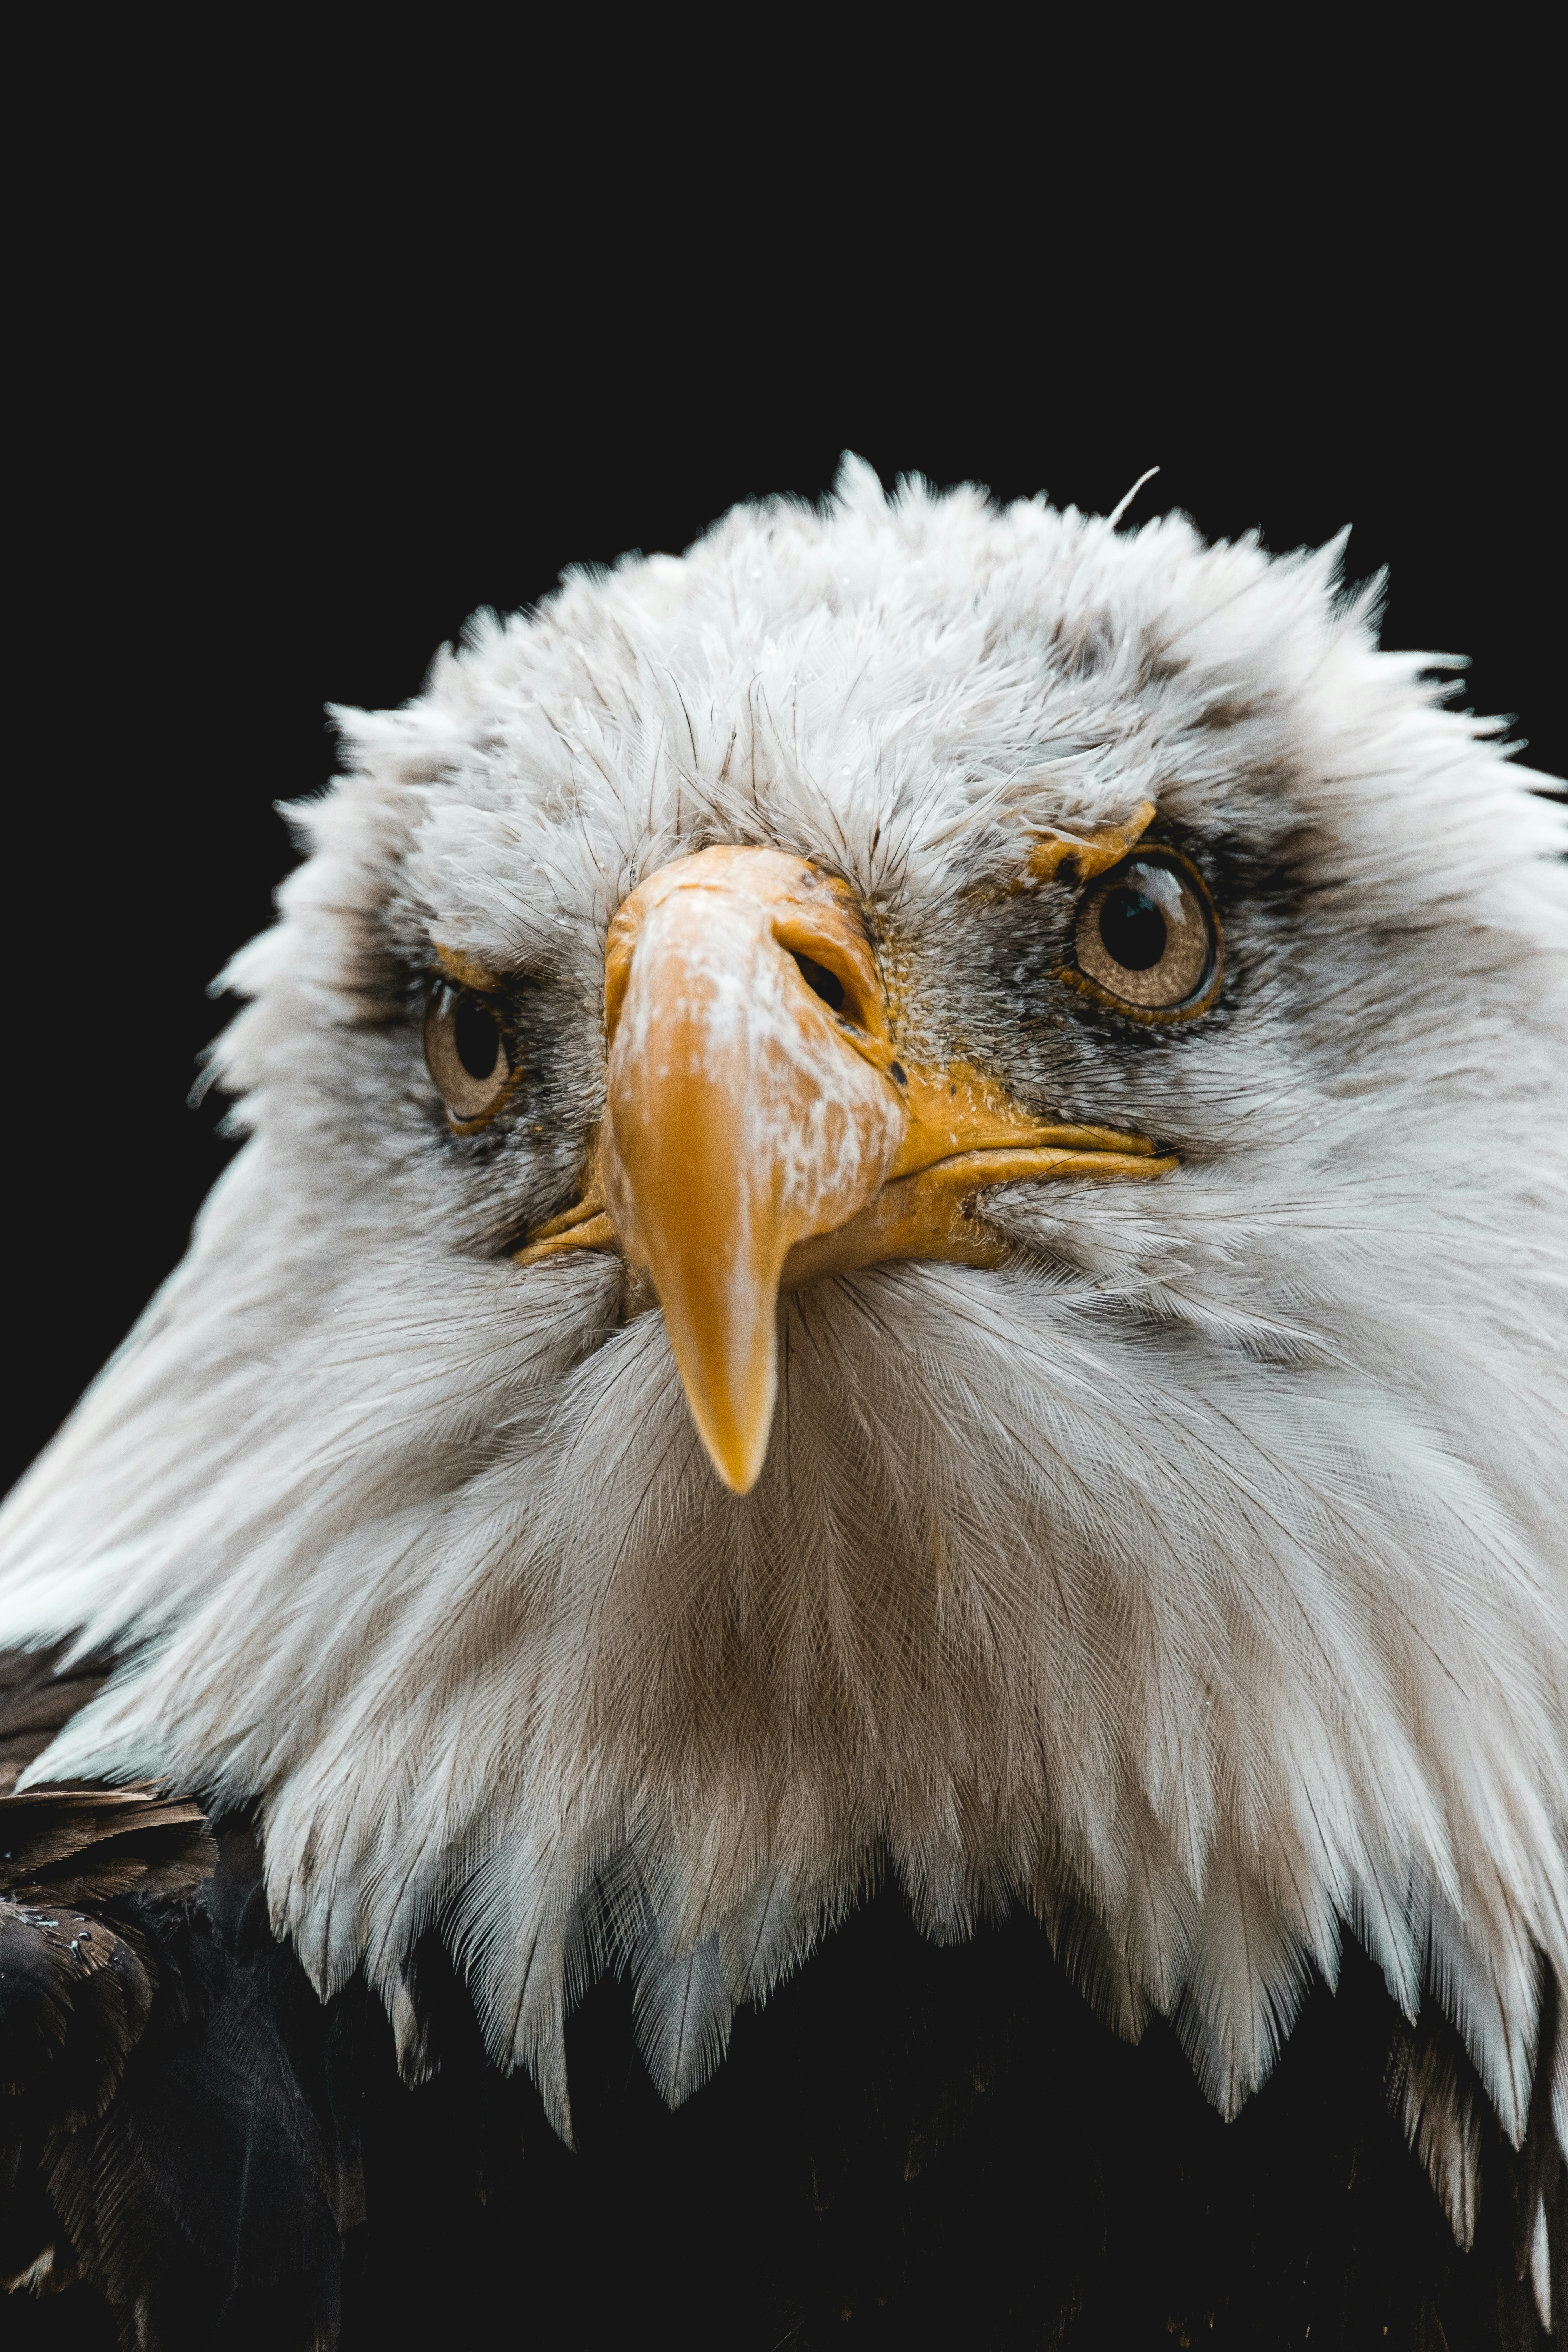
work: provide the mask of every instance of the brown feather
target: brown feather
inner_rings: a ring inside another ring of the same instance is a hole
[[[57,1734],[104,1685],[112,1661],[95,1654],[57,1673],[68,1645],[60,1643],[38,1650],[0,1652],[0,1795],[13,1790],[21,1774],[47,1748]]]

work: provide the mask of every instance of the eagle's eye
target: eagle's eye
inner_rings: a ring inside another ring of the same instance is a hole
[[[1220,929],[1199,875],[1173,853],[1151,853],[1128,858],[1085,894],[1076,920],[1075,947],[1079,971],[1096,998],[1138,1019],[1177,1017],[1205,1010],[1216,992],[1221,960]]]
[[[466,1129],[483,1120],[501,1099],[512,1074],[506,1042],[496,1012],[473,990],[441,981],[431,992],[425,1021],[423,1038],[426,1066],[446,1104],[452,1125]]]

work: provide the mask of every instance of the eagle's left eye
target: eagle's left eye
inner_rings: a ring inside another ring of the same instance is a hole
[[[1198,875],[1173,855],[1151,854],[1127,859],[1087,893],[1079,908],[1074,937],[1078,968],[1095,996],[1140,1019],[1170,1017],[1204,1009],[1213,999],[1219,974],[1220,943],[1217,921]]]
[[[495,1011],[473,990],[442,982],[433,990],[426,1014],[423,1041],[426,1066],[444,1099],[452,1125],[464,1129],[483,1119],[500,1102],[512,1075],[506,1040]]]

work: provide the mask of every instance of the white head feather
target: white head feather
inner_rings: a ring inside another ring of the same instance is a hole
[[[352,771],[294,818],[314,851],[229,979],[251,999],[219,1053],[251,1138],[204,1211],[190,1254],[5,1514],[0,1639],[134,1645],[118,1679],[60,1738],[33,1776],[168,1774],[216,1803],[259,1802],[273,1917],[324,1989],[364,1964],[400,2020],[410,1947],[437,1923],[461,1958],[497,2060],[529,2065],[563,2119],[563,2010],[604,1966],[635,1969],[648,2063],[676,2098],[721,2055],[734,2002],[763,1992],[883,1869],[935,1937],[1020,1901],[1040,1910],[1101,2011],[1132,2032],[1152,2004],[1173,2015],[1211,2095],[1230,2111],[1266,2074],[1314,1964],[1332,1980],[1344,1931],[1363,1940],[1407,2011],[1430,1984],[1460,2026],[1507,2128],[1523,2128],[1544,1955],[1568,1985],[1568,1360],[1562,1336],[1567,1066],[1560,822],[1479,724],[1445,710],[1419,656],[1374,650],[1371,597],[1337,595],[1337,550],[1271,561],[1252,542],[1205,548],[1180,518],[1124,534],[1077,512],[880,488],[852,461],[825,513],[780,503],[735,512],[689,554],[572,578],[538,615],[477,626],[402,711],[340,714]],[[603,1100],[605,929],[638,877],[712,841],[769,842],[828,864],[874,903],[921,1045],[981,1059],[1055,1115],[1143,1129],[1182,1156],[1158,1184],[1003,1192],[990,1207],[1020,1247],[1005,1268],[889,1265],[786,1299],[773,1444],[753,1494],[725,1492],[696,1441],[658,1313],[624,1318],[618,1261],[587,1255],[518,1270],[500,1245],[566,1204]],[[1063,1009],[1009,912],[973,890],[1039,829],[1118,823],[1146,797],[1190,840],[1221,893],[1230,962],[1222,1008],[1182,1034],[1134,1038]],[[501,1148],[465,1149],[446,1135],[403,990],[437,940],[534,983],[538,1086]]]

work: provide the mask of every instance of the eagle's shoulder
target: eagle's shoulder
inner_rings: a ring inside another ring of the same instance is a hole
[[[634,1990],[612,1979],[591,1991],[567,2026],[574,2148],[563,2144],[528,2078],[497,2072],[439,1935],[419,1946],[410,1986],[419,2014],[422,2080],[405,2080],[384,2007],[359,1979],[324,2003],[268,1923],[257,1837],[239,1819],[219,1825],[216,1868],[195,1891],[121,1900],[152,1995],[107,2103],[33,2118],[26,2214],[53,2227],[58,2282],[85,2273],[154,2345],[443,2342],[454,2317],[508,2312],[548,2339],[616,2346],[658,2332],[695,2346],[771,2348],[863,2337],[877,2345],[1464,2344],[1538,2347],[1525,2220],[1544,2196],[1563,2266],[1568,2186],[1543,2100],[1517,2154],[1495,2125],[1457,2036],[1428,2016],[1412,2032],[1369,1961],[1349,1949],[1337,1990],[1316,1987],[1270,2083],[1227,2125],[1203,2098],[1173,2029],[1157,2018],[1136,2046],[1100,2023],[1067,1978],[1039,1925],[1018,1918],[941,1947],[919,1933],[894,1888],[871,1896],[764,2004],[741,2012],[727,2062],[706,2089],[671,2112],[638,2060]],[[1410,2068],[1450,2070],[1467,2118],[1479,2192],[1472,2248],[1460,2251],[1403,2124],[1401,2085]],[[86,2288],[53,2304],[50,2342],[96,2342]]]

